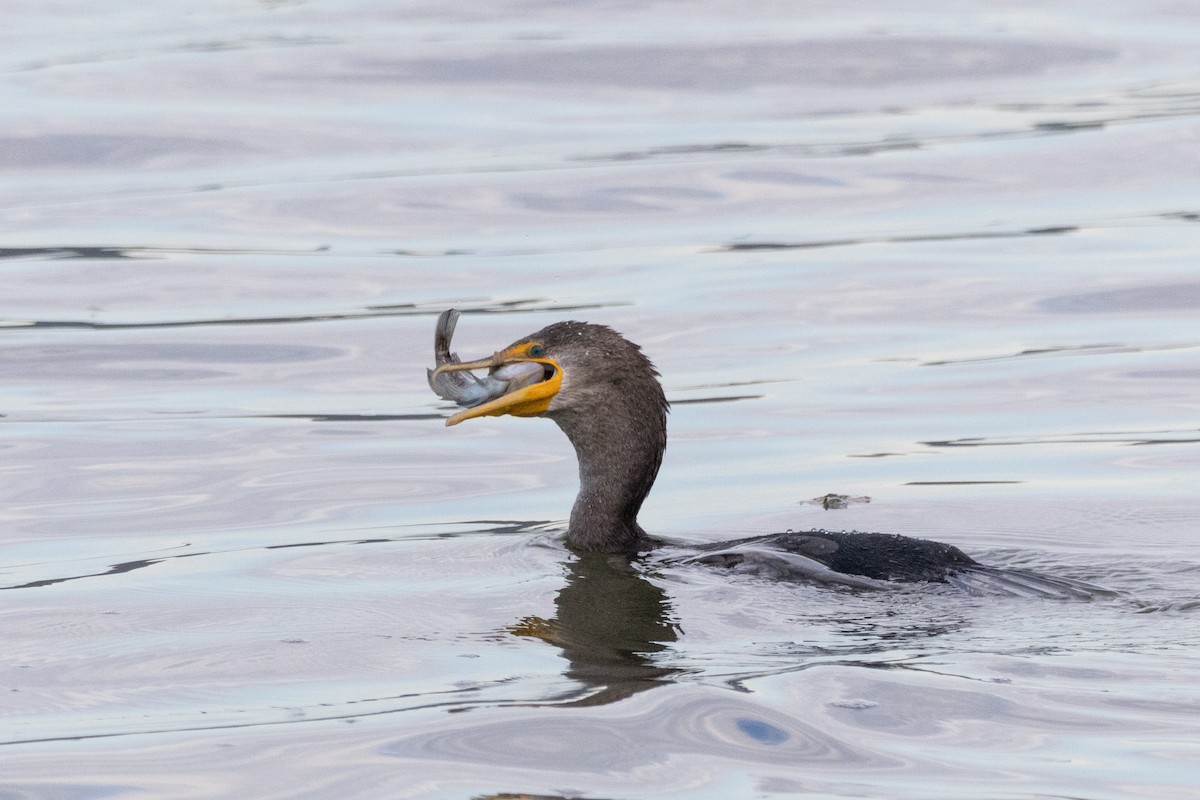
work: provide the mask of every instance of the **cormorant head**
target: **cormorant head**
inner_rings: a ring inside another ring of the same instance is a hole
[[[509,383],[506,391],[490,397],[485,403],[457,413],[447,419],[446,425],[454,425],[473,417],[503,415],[561,417],[576,412],[611,412],[622,406],[632,411],[645,411],[647,403],[661,414],[666,407],[657,372],[638,346],[606,326],[574,321],[553,324],[510,345],[487,358],[469,362],[443,364],[433,371],[433,376],[452,371],[488,369],[489,375],[514,373],[512,365],[537,365],[542,369],[521,369],[521,378]]]

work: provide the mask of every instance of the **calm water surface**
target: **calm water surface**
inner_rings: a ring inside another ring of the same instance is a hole
[[[1191,3],[780,3],[722,4],[267,2],[8,4],[0,64],[0,582],[0,798],[475,798],[512,796],[612,798],[1192,798],[1200,785],[1200,401],[1200,14]],[[1094,581],[1117,593],[1091,603],[971,596],[927,585],[864,593],[571,555],[559,541],[576,487],[572,448],[549,421],[503,418],[443,428],[447,408],[424,385],[437,312],[463,308],[456,349],[475,358],[563,317],[607,323],[644,345],[665,377],[673,442],[641,521],[655,535],[693,543],[808,526],[878,530],[949,540],[984,561]],[[838,512],[808,502],[831,491],[870,498]]]

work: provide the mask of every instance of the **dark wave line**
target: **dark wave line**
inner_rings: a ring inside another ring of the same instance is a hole
[[[770,152],[805,158],[856,157],[900,150],[920,150],[944,145],[1030,138],[1092,132],[1119,125],[1137,124],[1192,117],[1200,115],[1200,105],[1187,104],[1177,108],[1168,108],[1080,120],[1046,120],[1004,130],[980,131],[963,134],[947,134],[918,138],[877,139],[872,141],[815,143],[809,142],[764,142],[734,141],[670,145],[632,150],[576,156],[572,160],[584,162],[623,162],[668,157],[718,153],[755,153]],[[1050,109],[1050,113],[1070,113],[1066,112]]]
[[[940,234],[923,234],[907,236],[853,238],[796,242],[741,242],[724,245],[716,252],[727,252],[773,250],[810,249],[871,244],[912,243],[1017,238],[1032,236],[1061,235],[1081,231],[1082,227],[1073,225],[1026,229],[1015,231],[975,232]]]
[[[0,747],[5,746],[74,741],[83,741],[135,736],[234,730],[282,725],[326,722],[355,719],[436,708],[448,707],[452,710],[478,705],[496,705],[521,704],[521,701],[509,700],[485,701],[460,699],[452,701],[446,700],[396,708],[389,708],[372,711],[309,716],[299,719],[295,718],[241,722],[214,723],[206,725],[190,725],[179,727],[162,727],[128,731],[117,731],[38,737],[0,741]],[[454,695],[476,693],[483,689],[485,684],[436,692],[396,696],[396,700],[428,695],[449,694]],[[347,701],[341,705],[364,702],[377,702],[369,700]],[[508,682],[500,679],[494,683],[498,685]]]
[[[244,317],[166,321],[109,323],[87,320],[18,320],[17,324],[3,325],[4,320],[0,317],[0,328],[11,330],[42,329],[77,329],[102,331],[115,330],[181,328],[238,325],[275,325],[324,322],[392,317],[436,316],[443,308],[432,309],[414,304],[396,304],[394,305],[368,306],[363,311],[325,314],[291,315],[272,317]],[[497,303],[461,309],[463,314],[507,314],[541,312],[567,312],[600,309],[630,304],[624,301],[607,303],[559,304],[540,299],[498,302]],[[445,305],[451,305],[455,301],[447,301]]]
[[[751,400],[762,399],[766,395],[755,394],[750,395],[742,395],[720,396],[680,399],[674,399],[670,400],[671,406],[685,405],[690,404],[701,404],[731,402],[746,400]]]
[[[81,259],[108,260],[127,260],[167,254],[281,255],[302,255],[328,252],[330,248],[326,245],[302,250],[270,248],[222,248],[200,247],[108,246],[62,245],[56,246],[14,248],[0,247],[0,260],[21,258],[38,257],[54,260]]]
[[[1200,346],[1198,342],[1184,342],[1173,344],[1143,345],[1134,345],[1114,343],[1107,343],[1031,348],[1011,353],[996,355],[930,361],[921,363],[921,366],[939,366],[1000,361],[1022,358],[1059,355],[1102,355],[1153,352],[1169,350],[1190,349]]]
[[[971,485],[1019,484],[1026,482],[1021,480],[947,480],[943,481],[909,481],[903,485],[916,486],[941,486],[946,485],[950,486]]]
[[[1085,445],[1100,444],[1110,444],[1130,446],[1185,444],[1194,444],[1200,442],[1200,437],[1178,438],[1120,438],[1119,434],[1076,434],[1072,435],[1042,438],[987,439],[983,437],[925,441],[919,443],[929,447],[944,448],[1040,445],[1079,444]]]
[[[303,547],[312,547],[377,544],[418,539],[433,539],[454,538],[466,534],[498,535],[527,533],[551,525],[553,521],[543,520],[469,520],[437,524],[469,526],[490,526],[470,531],[457,531],[416,537],[408,536],[357,538],[307,541],[217,550],[173,554],[154,558],[135,559],[114,564],[101,571],[36,580],[18,584],[0,586],[0,591],[5,590],[40,588],[78,580],[128,573],[173,560],[205,556],[224,555],[232,553],[276,550]]]
[[[194,553],[180,554],[154,559],[141,559],[115,564],[111,566],[106,570],[98,572],[31,581],[26,583],[4,586],[0,586],[0,590],[6,590],[39,588],[82,579],[127,573],[169,560],[213,554],[210,552],[198,552]]]

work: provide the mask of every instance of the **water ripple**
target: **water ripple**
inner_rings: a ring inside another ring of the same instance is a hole
[[[666,765],[679,756],[769,764],[841,765],[857,769],[889,767],[899,763],[857,744],[846,743],[789,714],[724,692],[673,686],[612,707],[545,712],[508,713],[505,720],[482,722],[458,719],[417,735],[402,738],[385,747],[388,754],[413,759],[433,759],[508,767],[545,769],[548,764],[565,773],[609,774]]]

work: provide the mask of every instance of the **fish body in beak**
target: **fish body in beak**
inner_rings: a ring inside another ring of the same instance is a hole
[[[531,416],[543,413],[561,386],[562,374],[560,367],[551,359],[538,357],[541,353],[536,343],[522,343],[496,353],[492,357],[464,363],[449,349],[459,314],[456,309],[449,309],[439,316],[435,332],[435,369],[426,371],[430,388],[440,397],[468,409],[447,419],[447,426],[475,417],[504,415]],[[470,371],[487,368],[487,374],[482,379]]]

